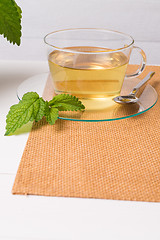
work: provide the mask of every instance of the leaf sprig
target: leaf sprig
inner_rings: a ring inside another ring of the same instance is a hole
[[[6,118],[6,131],[5,136],[12,134],[19,128],[30,121],[33,121],[37,122],[40,120],[44,117],[45,117],[47,122],[52,125],[53,125],[58,118],[59,112],[60,111],[74,111],[83,110],[86,108],[85,107],[79,99],[74,96],[67,94],[62,94],[55,96],[50,102],[46,101],[35,92],[29,92],[25,94],[24,94],[21,101],[20,100],[18,104],[11,106]]]
[[[15,0],[0,0],[0,34],[4,35],[5,38],[11,43],[15,44],[15,42],[18,46],[20,45],[21,33],[21,24],[22,12],[20,7],[16,4]]]

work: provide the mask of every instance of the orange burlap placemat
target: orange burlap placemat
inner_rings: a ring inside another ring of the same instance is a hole
[[[19,167],[14,184],[12,194],[28,194],[50,196],[77,197],[86,198],[112,199],[160,202],[160,98],[156,105],[149,111],[141,115],[132,118],[110,122],[79,122],[58,120],[54,126],[47,125],[44,119],[38,123],[34,124],[29,136]],[[157,91],[160,95],[160,66],[147,66],[141,78],[150,71],[155,71],[156,73],[150,83]],[[53,93],[48,85],[45,91],[46,96],[51,96]]]

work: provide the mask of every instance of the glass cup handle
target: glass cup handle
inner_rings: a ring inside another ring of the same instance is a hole
[[[141,55],[142,58],[140,67],[138,69],[135,73],[126,75],[126,77],[136,77],[140,75],[144,69],[146,65],[146,56],[143,50],[140,48],[136,46],[133,46],[133,48],[137,50]]]

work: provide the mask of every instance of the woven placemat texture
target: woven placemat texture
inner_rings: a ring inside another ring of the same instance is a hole
[[[77,197],[88,198],[111,199],[160,202],[160,98],[156,105],[149,111],[141,115],[132,118],[110,122],[79,122],[58,120],[55,125],[51,126],[46,123],[44,119],[38,123],[34,123],[27,142],[19,167],[12,191],[13,194],[26,194],[50,196]],[[147,66],[141,78],[150,71],[155,71],[156,73],[150,83],[157,91],[160,95],[160,66]],[[45,95],[50,98],[53,93],[49,80],[48,85],[45,90]]]

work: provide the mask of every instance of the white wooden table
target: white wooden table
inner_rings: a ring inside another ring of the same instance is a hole
[[[17,86],[25,79],[33,75],[48,71],[48,67],[45,61],[46,57],[46,51],[44,47],[43,40],[44,35],[57,29],[76,27],[97,27],[113,29],[128,33],[134,37],[137,45],[143,48],[147,55],[148,63],[155,65],[160,65],[160,33],[159,29],[160,15],[160,1],[156,0],[46,0],[26,0],[28,1],[17,0],[23,11],[22,25],[23,29],[22,43],[20,47],[10,45],[0,35],[0,142],[0,240],[63,240],[101,240],[160,240],[160,203],[153,203],[120,201],[87,199],[65,198],[49,197],[27,196],[18,196],[10,194],[19,163],[27,140],[28,134],[16,136],[4,137],[5,127],[5,118],[10,106],[18,102],[16,95]]]

